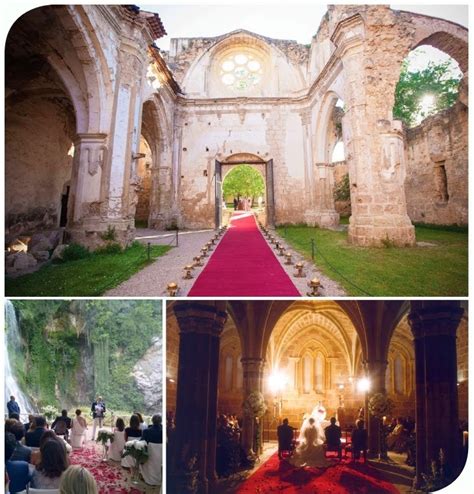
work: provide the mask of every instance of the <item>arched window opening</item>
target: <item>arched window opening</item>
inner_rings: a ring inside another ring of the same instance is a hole
[[[403,62],[399,81],[395,91],[395,103],[393,111],[394,118],[402,120],[410,128],[418,125],[426,118],[452,106],[457,101],[460,81],[463,75],[458,63],[451,57],[442,51],[432,46],[422,45],[409,53]]]
[[[345,148],[342,139],[335,144],[332,154],[331,159],[331,163],[340,162],[345,160]]]
[[[315,368],[315,388],[318,393],[322,393],[325,387],[324,384],[324,359],[322,355],[318,354],[316,359]]]
[[[236,388],[239,390],[243,389],[243,371],[241,359],[240,355],[237,360],[237,367],[236,384]]]
[[[394,362],[394,390],[396,394],[405,394],[405,377],[404,360],[401,355],[396,355]]]
[[[312,371],[312,358],[308,355],[306,355],[303,359],[303,389],[304,393],[310,393],[312,389],[312,381],[311,377]]]
[[[227,356],[225,360],[225,371],[224,388],[227,392],[232,390],[232,378],[233,364],[233,360],[232,356]]]

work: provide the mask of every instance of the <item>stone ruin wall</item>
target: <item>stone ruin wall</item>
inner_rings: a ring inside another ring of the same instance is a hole
[[[407,129],[406,136],[407,173],[405,183],[405,187],[408,211],[411,220],[416,223],[422,223],[446,225],[466,225],[468,221],[468,109],[459,102],[453,107],[428,118],[415,128]]]

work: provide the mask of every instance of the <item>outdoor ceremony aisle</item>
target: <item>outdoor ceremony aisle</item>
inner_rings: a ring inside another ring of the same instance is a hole
[[[277,259],[258,228],[253,213],[245,212],[237,212],[232,215],[231,223],[218,246],[189,292],[188,296],[240,296],[244,297],[259,296],[285,296],[300,297],[299,292]]]
[[[100,447],[93,443],[89,443],[82,449],[73,451],[70,455],[71,464],[80,465],[87,469],[94,477],[97,483],[99,494],[131,494],[158,493],[160,488],[146,487],[134,488],[130,486],[129,475],[127,471],[122,468],[120,464],[112,461],[104,462],[101,461],[101,454]]]
[[[391,484],[380,479],[380,473],[372,467],[361,463],[352,464],[348,460],[344,460],[340,463],[336,461],[335,465],[326,469],[310,468],[299,468],[291,466],[287,461],[280,462],[276,452],[252,475],[241,485],[235,494],[253,494],[261,492],[275,492],[289,494],[399,494],[399,490]]]

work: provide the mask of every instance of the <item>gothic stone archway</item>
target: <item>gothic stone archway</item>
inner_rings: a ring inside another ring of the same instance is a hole
[[[256,155],[245,153],[241,153],[230,156],[223,161],[215,160],[215,222],[216,228],[222,227],[222,204],[223,200],[222,189],[223,177],[230,169],[240,165],[246,164],[258,169],[262,174],[265,184],[265,199],[266,223],[269,225],[274,225],[274,214],[275,210],[274,199],[273,159],[266,161]]]

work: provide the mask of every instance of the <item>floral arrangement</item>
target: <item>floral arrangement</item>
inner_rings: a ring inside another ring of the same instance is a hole
[[[243,404],[243,411],[245,415],[255,417],[260,417],[264,415],[267,409],[267,406],[265,402],[264,397],[262,393],[257,391],[253,391],[247,397]]]
[[[110,440],[111,444],[114,440],[114,434],[111,432],[105,429],[99,429],[96,441],[101,443],[105,446]]]
[[[393,401],[388,398],[385,394],[381,393],[375,393],[370,399],[368,405],[370,413],[374,416],[380,419],[385,416],[390,415],[394,407]]]
[[[135,460],[137,464],[143,464],[147,461],[149,456],[147,442],[140,440],[132,440],[125,443],[124,450],[122,454],[122,458],[128,456],[132,456]]]
[[[55,408],[55,407],[51,405],[47,405],[47,406],[42,407],[41,411],[43,416],[48,420],[52,420],[56,418],[59,414],[59,410]]]

